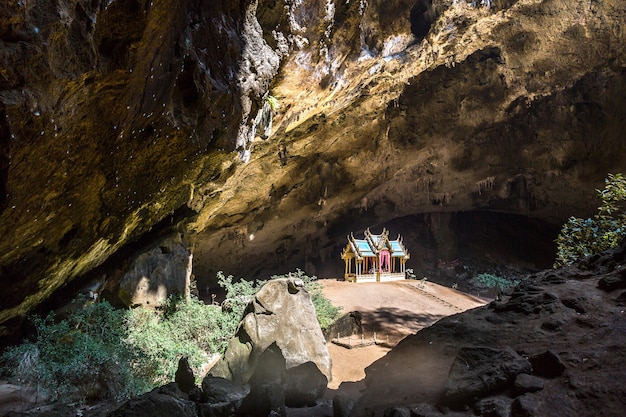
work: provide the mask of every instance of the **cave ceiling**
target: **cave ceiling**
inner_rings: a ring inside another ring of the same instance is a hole
[[[451,0],[271,0],[214,1],[80,0],[40,2],[9,0],[0,5],[0,237],[0,278],[3,284],[0,323],[35,307],[69,281],[88,273],[166,223],[186,236],[192,250],[198,278],[220,270],[256,275],[285,266],[311,267],[330,258],[349,232],[407,216],[480,211],[516,214],[554,225],[573,215],[587,215],[596,208],[595,193],[608,173],[626,168],[626,56],[625,9],[622,0],[494,0],[489,8]],[[271,131],[259,121],[273,101]]]

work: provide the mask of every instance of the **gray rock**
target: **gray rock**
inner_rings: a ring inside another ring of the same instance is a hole
[[[508,301],[504,304],[498,305],[495,309],[496,312],[512,311],[528,315],[531,314],[537,314],[543,311],[553,313],[558,310],[558,297],[548,292],[543,288],[527,283],[523,283],[516,287]]]
[[[199,417],[230,417],[235,416],[240,405],[234,403],[225,402],[221,403],[201,403],[197,404]]]
[[[624,270],[616,271],[606,275],[598,281],[598,288],[602,289],[608,292],[614,291],[614,290],[626,288],[626,269]]]
[[[175,374],[175,381],[178,387],[182,392],[186,393],[190,393],[195,386],[195,377],[192,369],[188,362],[188,357],[180,357],[178,365],[177,370]]]
[[[263,417],[268,416],[272,411],[282,416],[286,416],[284,384],[285,374],[285,360],[280,349],[274,343],[264,351],[259,360],[254,373],[249,381],[250,387],[250,392],[243,400],[240,408],[238,414],[246,416],[257,417]]]
[[[420,403],[420,404],[410,407],[410,417],[440,417],[447,414],[447,410],[445,410],[445,413],[434,407],[429,404],[424,403]]]
[[[529,360],[532,365],[532,374],[549,378],[556,377],[562,375],[565,370],[565,366],[558,354],[549,350],[544,353],[532,356]]]
[[[241,406],[238,411],[237,415],[249,417],[265,417],[273,413],[282,417],[286,416],[285,400],[283,387],[282,384],[275,382],[267,382],[253,385],[249,394],[244,399]]]
[[[521,394],[531,392],[536,392],[542,390],[544,387],[544,381],[537,377],[528,374],[522,373],[517,376],[514,383],[515,391]]]
[[[169,417],[173,416],[182,417],[197,417],[196,404],[193,402],[174,395],[178,390],[174,382],[165,386],[157,388],[147,393],[124,402],[116,409],[107,415],[107,417]]]
[[[530,362],[509,348],[501,350],[485,347],[464,347],[460,351],[451,367],[444,397],[445,405],[453,407],[463,406],[473,402],[478,398],[505,388],[511,385],[517,375],[523,372],[530,372],[531,368]]]
[[[388,409],[384,411],[384,416],[382,417],[411,417],[411,410],[407,408],[399,407],[394,407]]]
[[[580,314],[585,314],[588,310],[586,297],[574,297],[570,298],[562,299],[563,305],[574,310]]]
[[[539,410],[540,404],[538,398],[537,398],[531,394],[525,394],[518,397],[512,402],[511,408],[510,417],[532,417],[539,416]]]
[[[208,375],[203,379],[202,386],[202,393],[203,391],[201,402],[208,403],[238,403],[237,407],[242,399],[250,392],[248,387],[236,384],[226,379]]]
[[[315,405],[316,400],[322,397],[326,390],[328,382],[327,378],[323,375],[317,366],[312,362],[308,362],[288,369],[285,373],[285,397],[286,405],[290,407],[298,407],[311,406]]]
[[[473,408],[475,413],[480,416],[487,417],[509,417],[510,409],[510,400],[503,398],[496,397],[498,398],[485,398],[480,400],[475,404]]]
[[[249,388],[234,383],[226,379],[208,376],[202,381],[202,396],[201,401],[198,405],[198,409],[199,417],[230,417],[236,414],[242,403],[242,400],[249,394]]]
[[[283,366],[276,365],[274,369],[284,373],[281,380],[287,394],[287,403],[311,403],[315,401],[314,395],[321,397],[331,376],[331,359],[308,292],[304,288],[301,279],[286,278],[268,281],[248,304],[236,336],[230,340],[226,352],[210,372],[213,376],[226,378],[240,384],[251,383],[252,375],[256,373],[257,367],[266,365],[259,359],[270,346],[274,346],[284,362]],[[273,376],[271,380],[279,380],[278,376]],[[309,364],[297,369],[292,369],[308,363]],[[267,375],[262,381],[267,382]]]
[[[333,417],[348,417],[353,407],[354,407],[355,401],[351,396],[342,393],[338,393],[333,399]]]
[[[327,341],[331,341],[333,338],[344,337],[354,335],[360,335],[363,333],[362,322],[362,313],[358,311],[352,311],[343,315],[337,320],[326,330],[325,335]]]

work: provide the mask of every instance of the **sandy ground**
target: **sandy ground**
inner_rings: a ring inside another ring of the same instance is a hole
[[[334,413],[332,403],[333,398],[339,394],[357,400],[366,388],[364,381],[366,368],[389,352],[391,348],[408,335],[428,326],[445,317],[486,304],[487,301],[431,282],[411,281],[401,281],[382,283],[352,283],[328,279],[320,279],[324,294],[336,305],[342,307],[342,312],[359,311],[362,315],[362,324],[366,338],[372,338],[375,331],[377,340],[390,347],[375,345],[348,349],[333,343],[327,344],[332,361],[332,372],[333,376],[323,400],[314,407],[294,408],[287,408],[287,417],[332,417]],[[360,339],[355,337],[352,342],[359,345]],[[346,339],[339,335],[344,343]]]
[[[358,311],[362,313],[365,338],[371,338],[376,332],[376,339],[394,346],[407,335],[412,334],[444,317],[483,305],[487,301],[431,282],[411,281],[401,281],[382,283],[355,283],[326,279],[318,281],[323,284],[323,293],[336,305],[342,307],[342,312]],[[386,354],[391,348],[377,345],[348,349],[329,342],[328,347],[333,363],[333,379],[329,382],[330,395],[334,395],[337,389],[348,390],[357,390],[361,388],[358,383],[365,377],[364,369],[372,363]],[[361,342],[355,338],[353,343]]]

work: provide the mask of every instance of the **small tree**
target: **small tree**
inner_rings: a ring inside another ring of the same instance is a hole
[[[521,282],[518,280],[514,280],[502,277],[487,273],[482,273],[475,276],[474,280],[480,284],[488,288],[493,288],[495,292],[496,299],[500,299],[500,295],[506,291],[514,287]]]
[[[602,203],[598,209],[598,213],[591,218],[584,219],[572,217],[564,224],[560,233],[556,240],[557,246],[557,258],[554,265],[555,268],[570,264],[579,259],[616,247],[626,236],[626,179],[623,175],[619,174],[609,174],[605,181],[605,190],[596,190]]]

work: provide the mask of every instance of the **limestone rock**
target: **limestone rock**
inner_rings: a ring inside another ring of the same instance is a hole
[[[0,415],[5,415],[10,411],[17,412],[43,405],[48,399],[45,395],[34,388],[12,384],[6,381],[0,380]]]
[[[271,382],[265,382],[257,385],[254,385],[249,394],[243,400],[241,406],[238,411],[238,415],[249,417],[265,417],[270,415],[274,415],[282,417],[286,417],[285,399],[283,387],[281,383]]]
[[[174,382],[172,384],[157,388],[147,393],[124,402],[116,409],[107,415],[107,417],[170,417],[174,416],[181,417],[197,417],[196,404],[186,399],[179,397],[175,394],[177,390]]]
[[[241,277],[284,272],[286,266],[311,264],[310,273],[336,274],[327,261],[335,243],[353,229],[410,215],[469,212],[480,210],[539,220],[544,230],[598,206],[593,197],[607,172],[617,172],[625,166],[623,109],[625,104],[623,9],[619,0],[598,1],[584,8],[579,1],[497,0],[490,9],[448,0],[328,1],[270,1],[212,2],[211,8],[198,1],[158,2],[76,0],[47,3],[10,1],[0,3],[0,225],[0,266],[5,287],[0,323],[21,315],[50,297],[54,291],[104,265],[115,254],[123,255],[143,238],[177,227],[197,232],[198,276],[208,277],[223,269]],[[270,88],[281,104],[273,119],[274,131],[262,146],[253,141],[255,119]],[[251,156],[245,166],[237,161],[237,150]],[[551,244],[554,236],[544,231],[541,242]],[[443,238],[436,252],[448,252]]]
[[[501,350],[485,347],[463,347],[451,367],[445,393],[444,401],[446,405],[457,406],[473,402],[477,398],[505,388],[512,384],[518,374],[524,372],[530,372],[531,368],[530,362],[509,348]]]
[[[339,393],[334,396],[332,404],[333,412],[333,417],[349,417],[351,411],[354,406],[355,400],[350,395]]]
[[[263,374],[261,367],[267,368],[268,360],[261,360],[262,356],[268,358],[268,348],[274,353],[274,357],[281,357],[282,361],[274,360],[275,364],[267,371],[278,372],[281,376],[273,375],[271,379],[281,382],[285,388],[285,399],[288,404],[312,403],[322,395],[331,376],[331,361],[311,300],[300,279],[287,278],[267,281],[247,306],[235,337],[231,339],[222,358],[210,371],[211,375],[226,378],[240,384],[251,383],[253,375]],[[268,381],[267,375],[263,380]]]
[[[285,381],[287,381],[285,388],[286,405],[290,407],[295,407],[314,406],[317,399],[322,398],[325,392],[328,381],[326,377],[322,374],[315,363],[309,361],[286,370],[285,375]]]
[[[411,417],[411,410],[408,408],[398,407],[396,407],[385,410],[383,417]]]
[[[229,380],[211,375],[207,375],[203,380],[202,385],[202,390],[203,396],[200,402],[217,403],[222,403],[239,401],[245,397],[249,392],[249,388],[238,384],[236,384]]]
[[[543,288],[538,286],[526,283],[522,283],[515,289],[506,303],[496,306],[495,311],[512,311],[527,314],[537,314],[543,311],[554,312],[558,307],[558,299],[555,295],[548,292]]]
[[[120,282],[117,296],[128,306],[135,306],[140,305],[150,307],[160,307],[171,294],[178,294],[183,297],[188,297],[192,266],[192,260],[193,256],[183,243],[179,234],[162,241],[159,246],[137,256]]]
[[[175,373],[175,381],[179,389],[183,392],[189,394],[194,387],[195,389],[195,377],[193,371],[190,366],[186,357],[180,357],[177,369]]]
[[[539,412],[540,404],[540,400],[532,394],[525,394],[518,397],[512,402],[511,408],[510,417],[538,417],[542,415]]]
[[[493,398],[484,398],[480,400],[474,405],[473,409],[476,415],[484,417],[509,417],[510,409],[511,405],[511,401],[507,399],[499,397]]]
[[[345,314],[335,321],[325,332],[326,341],[329,341],[333,338],[350,336],[353,335],[360,335],[363,333],[362,320],[362,314],[358,311],[352,311],[346,314]]]
[[[225,379],[208,375],[203,380],[201,397],[198,403],[198,407],[199,417],[228,417],[233,416],[240,407],[243,399],[248,395],[250,391],[248,387],[239,385]]]
[[[559,355],[555,352],[548,350],[543,353],[530,357],[530,362],[532,365],[532,374],[550,378],[562,375],[566,368]]]
[[[544,384],[543,380],[534,376],[525,373],[521,373],[515,378],[514,385],[515,391],[520,394],[536,392],[541,390],[544,388]]]
[[[598,287],[604,290],[609,291],[626,288],[626,269],[621,270],[621,271],[606,275],[600,279],[598,283]]]

